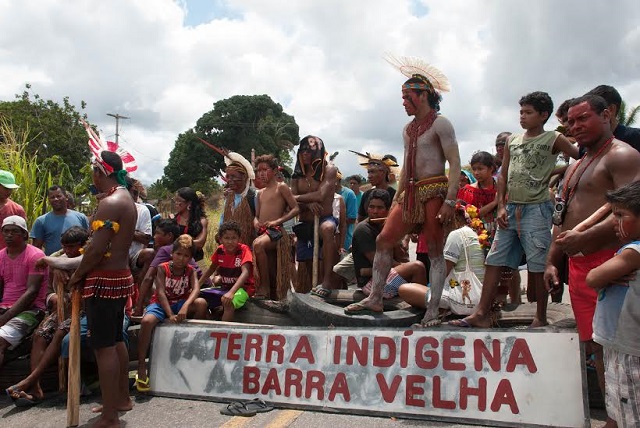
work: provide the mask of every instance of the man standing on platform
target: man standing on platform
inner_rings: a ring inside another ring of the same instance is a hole
[[[403,129],[404,149],[404,166],[397,194],[394,199],[398,202],[391,210],[384,226],[376,241],[376,252],[373,265],[372,291],[369,297],[344,309],[346,313],[352,315],[383,311],[383,289],[393,261],[392,255],[395,244],[419,225],[426,237],[431,267],[430,271],[431,297],[421,325],[428,326],[439,324],[438,308],[443,289],[445,276],[445,265],[443,250],[445,236],[444,228],[449,227],[453,217],[460,173],[460,157],[454,129],[449,120],[438,114],[441,97],[440,92],[450,90],[448,79],[440,71],[416,58],[389,59],[408,79],[402,86],[403,104],[408,115],[415,118]],[[449,181],[444,174],[447,161],[449,165]]]

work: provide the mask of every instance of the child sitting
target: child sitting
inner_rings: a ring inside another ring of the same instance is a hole
[[[220,244],[211,258],[211,264],[200,280],[201,286],[207,278],[214,274],[214,288],[203,291],[203,295],[208,301],[211,309],[221,306],[223,307],[222,321],[232,321],[235,310],[240,308],[244,305],[248,298],[254,295],[255,291],[253,272],[253,259],[251,251],[247,245],[240,243],[241,231],[239,224],[233,221],[222,223],[217,234]]]
[[[153,330],[158,323],[167,319],[175,324],[184,321],[189,315],[197,319],[205,319],[207,314],[207,302],[199,297],[200,289],[195,270],[189,263],[196,249],[193,239],[190,235],[183,234],[173,243],[172,260],[159,265],[156,280],[156,291],[142,318],[138,341],[138,372],[136,376],[136,387],[139,392],[146,392],[150,390],[146,359]]]

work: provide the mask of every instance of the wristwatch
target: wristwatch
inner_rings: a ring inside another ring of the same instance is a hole
[[[445,204],[453,208],[454,207],[455,207],[456,202],[455,200],[447,199],[445,201],[444,199],[444,204]]]

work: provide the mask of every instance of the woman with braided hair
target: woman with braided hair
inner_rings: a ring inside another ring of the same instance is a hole
[[[174,199],[176,210],[174,217],[177,223],[181,228],[181,233],[188,234],[193,238],[196,249],[194,253],[194,258],[197,262],[202,259],[204,255],[203,248],[207,239],[207,233],[208,223],[204,206],[205,198],[203,194],[189,187],[184,187],[177,190]]]

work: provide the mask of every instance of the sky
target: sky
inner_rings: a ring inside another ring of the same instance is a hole
[[[109,140],[115,139],[115,121],[108,113],[130,117],[120,121],[120,143],[136,157],[140,168],[133,175],[148,185],[161,177],[177,136],[195,126],[196,121],[218,101],[235,95],[268,95],[294,117],[300,128],[300,137],[310,134],[322,137],[329,152],[340,151],[335,163],[345,175],[366,173],[348,149],[403,156],[401,129],[409,120],[402,106],[401,84],[407,79],[383,59],[386,52],[399,56],[416,56],[437,67],[450,79],[452,90],[444,94],[440,112],[454,124],[463,165],[478,150],[494,151],[495,136],[502,131],[519,132],[518,101],[522,95],[539,90],[549,92],[556,107],[565,99],[581,95],[599,84],[615,85],[628,105],[640,105],[640,2],[636,0],[445,0],[323,0],[108,0],[0,0],[0,100],[12,100],[29,82],[32,93],[59,102],[67,95],[78,108],[84,100],[89,118]],[[550,119],[547,129],[555,128],[557,121]]]

